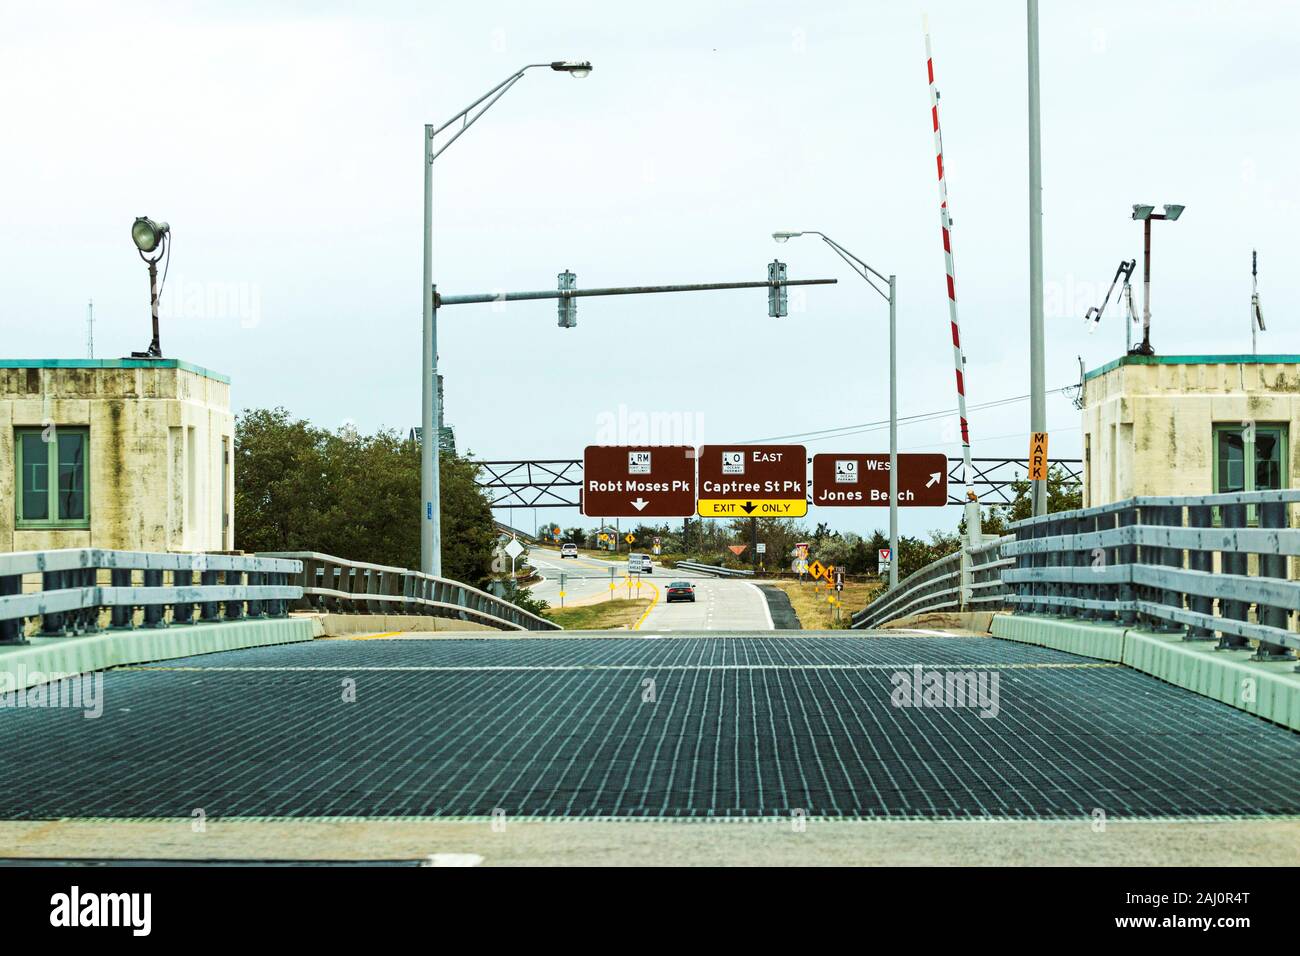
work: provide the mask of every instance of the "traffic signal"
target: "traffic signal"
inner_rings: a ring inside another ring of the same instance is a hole
[[[783,284],[787,277],[787,269],[786,264],[774,259],[768,266],[768,281],[775,283],[783,283],[769,286],[769,317],[783,317],[788,315],[788,298],[787,287]]]
[[[577,326],[576,311],[577,302],[572,298],[563,296],[558,299],[558,325],[562,328],[572,328]],[[562,291],[576,289],[576,275],[567,270],[558,275],[558,289]]]

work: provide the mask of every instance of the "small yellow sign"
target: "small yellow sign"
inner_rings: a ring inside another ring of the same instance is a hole
[[[815,580],[821,578],[825,570],[824,566],[819,561],[814,560],[807,567],[808,574]]]
[[[635,535],[631,533],[625,534],[625,541],[630,544],[635,541]]]
[[[1031,435],[1029,451],[1029,479],[1035,481],[1046,480],[1048,476],[1048,432],[1036,432]]]
[[[807,513],[807,499],[752,499],[748,500],[710,499],[699,499],[697,505],[697,514],[702,517],[725,518],[766,517],[804,517]]]

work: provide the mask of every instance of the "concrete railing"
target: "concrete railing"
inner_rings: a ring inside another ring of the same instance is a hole
[[[266,558],[294,559],[302,564],[294,582],[302,589],[298,606],[338,612],[426,615],[481,624],[502,630],[560,630],[559,625],[524,610],[508,601],[455,581],[400,568],[350,561],[314,552],[267,552],[258,556]]]
[[[695,562],[685,561],[676,561],[673,566],[679,570],[695,573],[706,574],[721,577],[736,577],[753,576],[754,572],[750,570],[734,569],[718,566],[713,566]]]
[[[139,610],[144,628],[286,616],[288,603],[301,598],[302,590],[289,579],[301,573],[302,564],[295,560],[212,554],[174,554],[86,548],[0,554],[0,644],[26,644],[27,621],[37,618],[39,635],[51,637],[71,636],[99,631],[105,625],[123,629],[133,627]]]
[[[1290,512],[1300,501],[1300,489],[1192,497],[1139,497],[1099,507],[1047,515],[1014,524],[1015,540],[1004,544],[1002,552],[1016,563],[1001,574],[1014,593],[1008,597],[1018,611],[1182,633],[1189,640],[1219,640],[1219,648],[1239,648],[1258,640],[1257,660],[1289,660],[1300,646],[1290,615],[1300,609],[1300,582],[1289,579],[1289,560],[1300,554],[1300,532]]]
[[[1013,563],[1001,550],[1004,543],[1013,540],[1009,537],[993,538],[973,547],[965,547],[920,569],[852,616],[852,629],[876,628],[886,623],[923,612],[994,610],[1007,606],[1009,590],[1001,579],[1001,571]]]

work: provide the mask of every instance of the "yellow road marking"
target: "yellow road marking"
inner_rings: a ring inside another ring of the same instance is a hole
[[[370,640],[387,638],[399,635],[406,632],[396,631],[368,635],[354,636],[347,637],[348,640]]]
[[[632,628],[634,630],[638,630],[649,614],[658,603],[660,594],[659,589],[651,582],[646,582],[655,592],[655,598],[647,608],[640,618]]]

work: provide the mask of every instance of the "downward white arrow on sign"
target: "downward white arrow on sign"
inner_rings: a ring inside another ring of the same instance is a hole
[[[941,479],[941,473],[931,473],[930,478],[926,485],[927,488],[933,486],[938,483]]]
[[[631,502],[632,506],[639,511],[643,510],[647,506],[649,502],[639,497]]]

